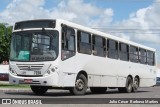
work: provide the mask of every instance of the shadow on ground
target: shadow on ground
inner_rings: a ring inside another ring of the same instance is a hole
[[[36,95],[32,92],[31,91],[29,92],[11,92],[13,91],[9,92],[6,92],[4,93],[12,96],[13,95],[18,95],[33,96],[42,96],[51,97],[55,97],[70,96],[75,96],[71,94],[70,93],[70,92],[66,90],[64,91],[65,90],[60,91],[52,92],[56,90],[50,90],[48,92],[43,95]],[[104,94],[109,95],[110,95],[114,94],[112,95],[117,94],[115,95],[122,94],[132,94],[134,93],[119,93],[118,90],[108,90],[110,91],[106,91],[106,93],[102,94],[93,94],[89,91],[88,90],[85,96],[90,95],[90,96],[94,95],[92,96],[97,95],[106,95]],[[140,90],[135,93],[135,94],[144,93],[151,92],[149,91],[143,91],[145,90],[142,91]]]

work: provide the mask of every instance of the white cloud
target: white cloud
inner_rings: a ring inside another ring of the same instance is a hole
[[[0,13],[0,22],[7,22],[12,24],[17,21],[33,19],[50,18],[52,19],[59,18],[71,21],[87,26],[93,26],[93,25],[97,26],[100,24],[106,25],[112,21],[113,11],[112,9],[105,9],[97,7],[91,3],[85,3],[84,0],[60,0],[58,5],[54,7],[49,9],[45,9],[44,7],[45,3],[45,0],[13,0],[7,7],[4,11]]]
[[[157,30],[160,28],[160,20],[159,22],[160,16],[160,3],[156,3],[159,2],[160,2],[160,0],[155,0],[155,2],[153,2],[153,4],[148,7],[137,10],[135,13],[130,14],[130,15],[129,19],[118,22],[114,25],[119,26],[120,26],[124,28],[124,33],[123,35],[128,35],[130,39],[134,41],[145,42],[149,42],[153,43],[160,44],[160,31]],[[127,30],[131,33],[125,33],[127,29],[133,29],[131,30]]]
[[[47,19],[48,11],[44,9],[43,8],[42,6],[44,5],[44,0],[35,0],[33,1],[29,0],[13,0],[6,8],[1,14],[0,12],[0,21],[3,22],[11,23],[12,24],[17,21],[31,19],[38,18],[42,18],[42,15],[45,19],[46,17]]]
[[[56,7],[51,10],[51,18],[60,18],[75,22],[86,26],[92,26],[96,25],[97,27],[101,22],[101,25],[110,23],[110,22],[112,19],[113,14],[113,10],[109,8],[104,9],[97,7],[91,3],[85,3],[84,0],[70,0],[66,1],[61,1],[58,5],[57,7]]]
[[[160,3],[156,3],[160,1],[160,0],[155,0],[155,2],[151,5],[145,8],[140,9],[133,13],[131,13],[129,18],[128,19],[117,22],[112,20],[114,13],[113,9],[109,8],[101,8],[91,3],[87,3],[83,0],[60,0],[58,4],[52,8],[48,9],[44,8],[46,0],[13,0],[6,8],[5,10],[0,13],[0,22],[6,22],[12,24],[17,21],[33,19],[49,18],[52,19],[59,18],[67,20],[78,23],[83,25],[92,27],[97,26],[103,27],[104,26],[111,26],[122,29],[123,28],[124,30],[117,30],[114,34],[123,38],[141,42],[147,42],[160,44],[160,38],[159,34],[153,34],[156,32],[150,29],[154,29],[158,27],[160,28],[160,20],[159,22],[160,16]],[[136,29],[134,30],[126,30],[127,29]]]

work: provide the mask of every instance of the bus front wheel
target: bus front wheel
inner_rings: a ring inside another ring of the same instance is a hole
[[[49,87],[41,86],[30,86],[32,91],[36,94],[38,95],[42,95],[47,92],[48,88]]]
[[[87,80],[87,78],[82,74],[78,75],[78,76],[75,83],[75,87],[70,88],[70,93],[74,95],[84,95],[85,94],[87,89],[87,83],[88,85]]]

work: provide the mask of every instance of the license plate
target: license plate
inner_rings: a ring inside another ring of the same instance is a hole
[[[24,79],[24,83],[32,83],[32,79]]]

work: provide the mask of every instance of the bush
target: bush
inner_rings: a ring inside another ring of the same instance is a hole
[[[10,46],[11,38],[12,28],[11,27],[7,27],[6,29],[5,24],[0,24],[0,63],[3,63],[1,62],[5,60],[9,61]]]

